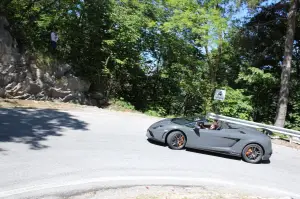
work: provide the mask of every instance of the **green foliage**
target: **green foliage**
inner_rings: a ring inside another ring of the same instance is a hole
[[[275,77],[270,73],[266,73],[262,70],[254,67],[250,67],[246,70],[248,71],[242,72],[240,73],[236,82],[239,82],[243,81],[248,85],[258,84],[266,86],[278,83]]]
[[[246,96],[243,89],[233,89],[229,87],[225,87],[226,91],[226,96],[224,101],[216,102],[214,102],[214,104],[215,108],[219,109],[220,113],[227,116],[232,117],[241,118],[239,119],[253,120],[252,116],[253,108],[251,105],[251,96]]]
[[[189,31],[191,35],[195,35],[194,41],[196,45],[210,45],[212,46],[218,42],[219,42],[219,34],[226,30],[227,26],[227,19],[222,16],[221,10],[215,8],[221,1],[203,1],[202,4],[196,1],[192,0],[169,0],[165,2],[170,9],[169,12],[171,16],[168,21],[163,24],[163,30],[169,32],[176,32],[180,31],[184,32]]]
[[[124,101],[124,99],[122,98],[118,98],[120,99],[112,99],[111,101],[112,105],[116,107],[119,110],[133,110],[131,111],[135,110],[135,107],[131,104],[128,102]]]
[[[300,130],[300,96],[300,92],[299,85],[298,88],[296,90],[292,90],[292,92],[289,109],[288,108],[289,113],[287,117],[288,121],[286,123],[286,127],[289,128],[296,130]]]
[[[166,110],[164,108],[160,107],[150,107],[149,110],[148,110],[144,113],[151,116],[160,117],[165,117],[166,115]]]
[[[253,116],[255,120],[263,122],[272,123],[274,118],[277,95],[276,91],[278,87],[279,81],[273,74],[254,67],[249,67],[248,69],[240,72],[235,82],[247,89],[245,93],[252,96],[251,100],[254,108],[253,111]]]

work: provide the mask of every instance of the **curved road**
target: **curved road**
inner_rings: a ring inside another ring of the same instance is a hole
[[[91,108],[81,110],[71,111],[0,109],[0,157],[1,161],[0,168],[0,198],[15,198],[28,196],[31,194],[42,195],[64,191],[84,190],[88,189],[121,185],[148,184],[164,184],[209,185],[220,186],[230,189],[235,189],[239,188],[257,194],[265,194],[275,196],[292,196],[300,199],[300,151],[282,146],[273,145],[274,152],[270,163],[255,165],[246,163],[238,159],[196,151],[174,151],[166,147],[148,142],[145,135],[148,126],[159,119],[138,114],[115,112]]]

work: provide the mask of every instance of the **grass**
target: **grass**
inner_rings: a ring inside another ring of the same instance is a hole
[[[168,115],[166,114],[164,109],[158,107],[158,108],[150,108],[149,110],[142,112],[136,110],[134,106],[128,102],[127,102],[122,98],[118,98],[120,99],[114,99],[110,100],[109,104],[110,104],[107,108],[111,110],[127,112],[131,112],[140,113],[150,116],[157,117],[172,118],[177,116],[174,115]]]
[[[127,102],[122,98],[118,99],[113,99],[109,101],[109,106],[107,108],[112,110],[128,112],[138,112],[134,109],[136,108],[128,102]]]

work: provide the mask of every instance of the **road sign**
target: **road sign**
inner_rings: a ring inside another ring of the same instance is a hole
[[[214,100],[221,100],[221,101],[225,100],[226,90],[216,89],[214,97]]]

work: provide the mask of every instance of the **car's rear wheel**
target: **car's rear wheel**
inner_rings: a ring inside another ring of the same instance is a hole
[[[167,142],[168,146],[172,149],[179,150],[184,148],[186,143],[186,138],[184,134],[180,131],[174,131],[170,133],[167,138]]]
[[[259,163],[261,162],[263,155],[263,149],[260,145],[256,144],[249,144],[244,148],[242,152],[242,156],[245,161],[249,163],[255,163],[253,164]]]

